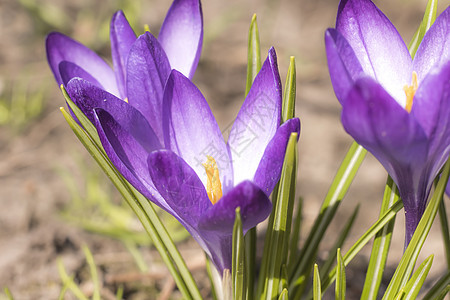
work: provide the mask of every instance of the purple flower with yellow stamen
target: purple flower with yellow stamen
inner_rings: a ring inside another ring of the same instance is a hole
[[[281,112],[281,86],[275,51],[271,49],[268,56],[256,78],[230,131],[227,143],[204,97],[194,84],[180,72],[173,70],[168,78],[164,92],[161,114],[155,114],[155,120],[151,123],[134,107],[83,79],[75,78],[68,83],[68,91],[73,100],[96,126],[102,144],[108,156],[120,173],[142,194],[178,219],[207,253],[219,271],[231,268],[232,234],[236,208],[240,206],[244,232],[255,226],[269,215],[271,210],[270,194],[279,178],[289,137],[294,132],[300,133],[300,119],[291,119],[280,126]],[[152,124],[157,124],[163,135],[161,140]],[[142,72],[141,77],[148,76]]]
[[[110,28],[111,49],[113,65],[113,69],[99,56],[90,49],[62,34],[55,32],[48,35],[46,42],[47,58],[58,85],[64,84],[65,88],[72,78],[82,78],[99,88],[108,92],[123,100],[127,101],[143,113],[150,122],[154,118],[155,106],[161,106],[164,86],[172,68],[178,70],[192,79],[198,63],[203,41],[203,25],[201,5],[200,0],[175,0],[169,10],[160,31],[157,40],[149,31],[137,38],[122,11],[116,12],[112,18]],[[142,71],[146,73],[147,77],[141,76]]]
[[[342,0],[339,6],[335,29],[328,29],[325,35],[326,49],[331,80],[337,97],[342,106],[342,122],[345,129],[355,140],[373,154],[384,166],[397,185],[405,207],[406,227],[406,235],[405,244],[408,244],[424,212],[431,187],[434,179],[449,156],[450,148],[450,11],[449,7],[439,16],[424,37],[413,60],[405,44],[396,29],[383,13],[369,0]]]

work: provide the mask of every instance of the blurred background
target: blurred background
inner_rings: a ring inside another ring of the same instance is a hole
[[[145,23],[156,36],[172,1],[153,0],[67,1],[45,0],[0,0],[0,287],[8,287],[16,299],[56,299],[63,288],[58,267],[74,279],[87,296],[93,288],[82,246],[87,245],[93,254],[103,287],[102,299],[115,299],[116,290],[123,291],[123,299],[181,299],[173,281],[137,220],[73,134],[58,108],[66,104],[46,62],[45,37],[50,31],[58,31],[68,35],[93,49],[110,62],[109,29],[110,18],[116,10],[123,9],[136,33],[143,34]],[[352,141],[340,124],[340,106],[334,95],[328,75],[323,38],[325,29],[334,26],[338,0],[260,0],[238,1],[204,0],[203,4],[204,22],[204,44],[199,66],[193,80],[205,95],[221,127],[225,129],[233,121],[244,99],[247,51],[247,32],[253,12],[257,14],[264,60],[271,45],[277,50],[281,78],[284,83],[290,56],[295,56],[297,64],[297,99],[296,114],[301,118],[302,130],[299,145],[299,171],[297,195],[304,198],[304,216],[303,238],[309,230],[335,173]],[[386,172],[372,156],[368,155],[348,193],[322,246],[323,258],[335,240],[335,233],[341,229],[358,204],[361,209],[343,254],[377,218],[386,179]],[[408,43],[422,18],[427,0],[375,1],[394,24]],[[204,271],[204,255],[184,230],[169,216],[161,214],[194,273],[203,294],[207,297],[209,288]],[[435,253],[434,263],[429,276],[429,285],[445,271],[445,260],[439,224],[437,219],[418,261]],[[347,268],[348,300],[360,295],[371,246],[367,247]],[[386,277],[392,274],[403,252],[404,217],[399,212]],[[441,0],[438,14],[449,4]],[[69,292],[65,299],[73,299]]]

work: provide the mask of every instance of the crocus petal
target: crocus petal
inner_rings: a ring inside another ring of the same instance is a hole
[[[411,83],[411,58],[407,48],[401,37],[395,28],[386,16],[369,0],[342,0],[339,6],[336,24],[336,29],[342,34],[352,47],[365,73],[373,77],[404,107],[406,102],[403,86]]]
[[[203,38],[203,21],[201,5],[199,0],[175,0],[169,10],[161,28],[158,38],[168,57],[172,68],[177,70],[184,74],[188,78],[192,78],[196,69],[201,51]]]
[[[133,45],[129,53],[127,68],[127,93],[129,103],[139,110],[145,116],[159,138],[163,142],[162,123],[162,103],[164,87],[167,79],[170,73],[170,65],[164,51],[154,36],[151,33],[147,32],[140,36]]]
[[[218,165],[220,179],[225,193],[233,183],[232,170],[228,151],[219,127],[205,99],[199,90],[191,81],[178,71],[173,70],[167,82],[164,97],[164,130],[166,134],[165,141],[167,147],[176,153],[186,161],[195,171],[206,187],[207,179],[206,172],[203,165],[207,160],[207,156],[212,156]]]
[[[273,137],[280,124],[281,98],[281,84],[279,75],[275,50],[271,48],[268,56],[256,78],[239,112],[230,132],[228,143],[233,163],[234,181],[236,184],[245,180],[252,180],[258,167],[260,161],[268,144]]]
[[[59,69],[60,75],[64,85],[66,88],[68,83],[71,79],[76,78],[81,78],[87,81],[93,85],[98,87],[98,88],[102,89],[102,87],[100,83],[86,71],[77,65],[71,62],[66,61],[62,61],[59,65]]]
[[[416,53],[413,64],[413,70],[417,72],[418,76],[419,84],[425,75],[430,71],[433,66],[448,62],[450,58],[450,8],[449,6],[443,13],[441,13],[427,32],[424,37]]]
[[[54,32],[48,35],[46,41],[47,58],[58,85],[64,84],[59,71],[59,63],[63,61],[71,62],[77,65],[83,69],[98,81],[104,89],[113,94],[119,96],[118,90],[114,73],[110,66],[94,52],[85,46],[60,33]]]
[[[192,168],[181,158],[171,151],[167,150],[160,150],[152,153],[148,156],[148,166],[151,177],[156,187],[162,196],[175,213],[176,217],[196,228],[200,218],[207,209],[212,206],[202,182]]]
[[[420,170],[426,161],[427,147],[427,138],[420,124],[385,91],[381,85],[380,85],[371,78],[366,77],[360,79],[356,82],[355,86],[349,93],[342,111],[342,122],[345,129],[356,141],[368,150],[380,161],[397,184],[400,190],[399,179],[405,174],[399,174],[402,170],[406,170],[413,165],[416,170]],[[419,180],[419,178],[414,178],[414,180]],[[410,182],[409,184],[419,184]]]
[[[429,175],[425,178],[434,178],[437,174],[447,159],[450,151],[450,79],[450,60],[443,66],[436,65],[430,71],[421,83],[415,95],[411,113],[414,117],[421,125],[427,135],[429,140],[428,151],[429,160],[431,164],[428,168]],[[430,180],[428,188],[428,191],[431,187],[432,180]]]
[[[299,134],[300,132],[300,120],[297,118],[286,121],[282,126],[280,126],[275,135],[266,148],[255,174],[253,182],[258,186],[269,196],[278,181],[280,177],[285,155],[286,149],[291,133],[295,132]]]
[[[232,235],[233,228],[235,217],[235,211],[238,206],[240,209],[244,233],[258,224],[267,218],[271,211],[272,205],[266,194],[257,186],[250,181],[243,181],[231,190],[225,195],[214,205],[209,208],[203,215],[199,222],[199,229],[206,231],[213,231],[220,235]]]
[[[358,77],[364,72],[353,50],[345,38],[335,29],[328,29],[325,34],[325,41],[328,66],[331,80],[337,99],[342,102]]]
[[[120,107],[110,108],[109,112],[99,108],[94,110],[96,119],[95,124],[104,149],[111,161],[120,173],[140,192],[145,196],[163,208],[168,209],[166,202],[156,190],[150,176],[147,163],[147,158],[150,152],[156,149],[161,149],[159,142],[146,121],[139,112],[129,105],[121,107],[121,111],[117,111]],[[113,118],[112,114],[117,115],[121,113],[128,121],[120,123]]]
[[[123,101],[115,96],[96,86],[90,82],[81,78],[75,77],[70,80],[66,85],[66,89],[71,99],[80,109],[91,122],[91,123],[95,124],[94,108],[102,108],[106,109],[111,103],[119,102],[116,104],[124,106],[128,104]],[[113,117],[120,117],[120,113],[119,115]]]
[[[111,51],[114,68],[116,76],[117,83],[122,99],[124,99],[127,97],[126,92],[126,65],[129,52],[132,45],[136,41],[136,36],[133,30],[129,24],[123,12],[118,10],[113,16],[111,21],[110,28]]]

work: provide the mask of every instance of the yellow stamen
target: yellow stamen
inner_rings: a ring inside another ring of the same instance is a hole
[[[124,100],[127,104],[128,102],[129,104],[127,96]]]
[[[216,204],[222,196],[222,187],[219,175],[219,172],[217,164],[213,157],[209,156],[207,156],[207,162],[202,164],[205,168],[206,173],[207,177],[207,186],[206,188],[208,196],[212,204]]]
[[[409,112],[411,112],[413,101],[416,91],[418,87],[418,83],[417,74],[415,71],[413,71],[412,76],[412,84],[410,85],[405,85],[403,88],[404,91],[406,96],[406,104],[405,109]]]
[[[144,31],[147,32],[151,32],[148,24],[144,24]]]

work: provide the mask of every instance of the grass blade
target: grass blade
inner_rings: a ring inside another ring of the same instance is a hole
[[[323,265],[320,270],[320,273],[325,275],[329,273],[334,262],[336,261],[337,257],[337,252],[339,248],[341,248],[349,234],[351,229],[353,225],[359,210],[359,205],[358,205],[344,227],[339,236],[336,242],[329,252],[329,256]]]
[[[450,286],[450,270],[447,270],[447,272],[443,277],[439,279],[427,293],[424,297],[423,299],[430,299],[435,300],[444,298],[446,294],[448,294]]]
[[[433,261],[434,255],[432,255],[426,259],[418,268],[414,274],[411,278],[407,283],[403,289],[405,291],[405,295],[403,299],[408,300],[412,300],[416,299],[419,292],[421,288],[422,287],[431,267]]]
[[[247,74],[247,78],[245,95],[246,97],[249,92],[255,78],[261,68],[260,40],[258,27],[257,22],[256,14],[254,14],[251,21],[248,38],[248,53]]]
[[[356,255],[375,234],[381,230],[388,222],[394,218],[399,211],[403,208],[403,204],[401,201],[397,201],[390,209],[369,228],[348,251],[343,257],[344,265],[347,266],[350,262]],[[328,277],[323,281],[322,286],[322,291],[325,292],[326,290],[336,278],[336,267],[328,275]]]
[[[363,147],[354,142],[345,157],[334,179],[326,197],[321,207],[319,215],[315,222],[305,243],[305,246],[300,253],[298,261],[290,265],[289,274],[290,272],[290,289],[291,293],[295,290],[293,299],[299,299],[302,293],[306,277],[310,273],[317,253],[318,247],[325,233],[349,187],[367,152]]]
[[[238,300],[244,299],[245,291],[245,285],[244,287],[245,279],[245,273],[244,242],[244,237],[240,212],[239,206],[236,210],[236,214],[235,221],[233,229],[232,256],[232,277],[233,299]]]
[[[300,238],[300,233],[302,218],[303,202],[303,198],[299,197],[298,205],[295,217],[293,221],[293,223],[290,235],[291,239],[289,243],[289,255],[287,263],[287,265],[289,265],[297,260],[299,255],[298,246]]]
[[[86,245],[82,245],[82,249],[86,258],[86,261],[89,267],[94,289],[93,291],[92,300],[100,300],[100,290],[101,290],[99,278],[98,277],[97,268],[94,261],[92,254],[89,249]]]
[[[338,248],[337,251],[337,274],[336,278],[335,295],[335,299],[338,300],[343,300],[345,299],[346,289],[346,282],[345,267],[341,253],[340,248]]]
[[[447,263],[447,269],[450,269],[450,238],[448,222],[446,210],[444,201],[440,201],[439,214],[440,220],[442,235],[443,235],[443,239],[445,251]]]
[[[292,133],[289,140],[283,165],[278,192],[277,201],[273,209],[273,226],[267,229],[271,237],[268,247],[264,250],[268,250],[263,254],[263,258],[267,263],[267,272],[264,279],[264,289],[261,298],[270,299],[275,299],[279,297],[279,289],[282,266],[286,264],[289,245],[289,236],[292,219],[292,210],[295,197],[295,192],[297,165],[297,133]]]
[[[431,26],[434,22],[436,18],[438,0],[429,0],[427,4],[426,10],[422,21],[414,35],[408,46],[410,53],[412,58],[414,58],[416,52],[426,32]]]
[[[296,74],[295,57],[291,55],[290,60],[290,64],[288,70],[285,87],[284,92],[282,112],[282,117],[281,119],[283,123],[295,116],[295,109],[296,87]]]
[[[321,283],[319,271],[318,266],[317,264],[314,265],[313,282],[313,300],[320,300],[322,299],[321,292]]]
[[[391,241],[393,228],[395,223],[395,216],[381,231],[376,234],[372,248],[369,264],[366,275],[363,291],[360,299],[375,300],[377,296],[381,282],[383,273],[386,263]],[[380,216],[384,214],[399,198],[398,189],[390,176],[388,176],[382,204],[380,211]]]

